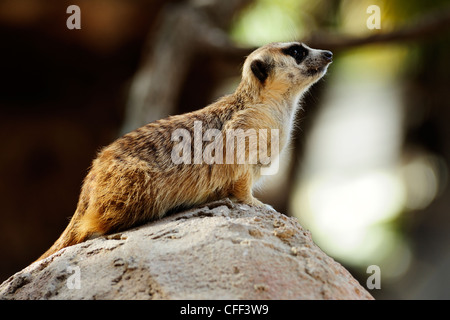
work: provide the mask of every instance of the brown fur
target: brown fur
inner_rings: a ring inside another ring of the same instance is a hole
[[[201,121],[203,133],[208,129],[217,129],[224,133],[228,129],[279,129],[280,153],[288,142],[294,116],[300,97],[312,84],[323,76],[330,61],[321,58],[322,51],[308,48],[310,55],[300,64],[281,50],[296,43],[273,43],[258,49],[249,56],[244,64],[242,80],[235,92],[200,110],[182,115],[177,115],[148,124],[120,138],[102,150],[92,164],[91,169],[84,181],[76,211],[65,231],[50,249],[38,259],[42,259],[65,247],[82,242],[92,237],[127,229],[140,224],[163,217],[168,211],[184,207],[189,207],[226,197],[230,197],[247,204],[259,206],[264,205],[252,195],[252,188],[260,176],[261,164],[174,164],[171,159],[171,153],[176,142],[171,140],[171,135],[174,130],[184,128],[193,135],[194,121]],[[256,60],[260,62],[255,70],[251,63]],[[308,74],[320,67],[324,69],[312,75]],[[248,155],[248,144],[245,151]],[[204,146],[210,142],[202,142]],[[266,142],[270,145],[270,139]]]

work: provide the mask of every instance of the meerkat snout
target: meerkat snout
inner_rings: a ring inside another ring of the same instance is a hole
[[[329,64],[332,63],[333,54],[331,51],[325,50],[312,49],[304,44],[300,44],[308,53],[307,57],[304,59],[304,63],[305,69],[303,73],[307,76],[318,76],[319,78],[325,74],[327,70]]]
[[[324,51],[322,54],[323,57],[326,61],[331,62],[332,62],[333,54],[331,51]]]

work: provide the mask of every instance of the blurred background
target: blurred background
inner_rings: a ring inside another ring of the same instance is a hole
[[[377,299],[450,299],[450,188],[448,184],[450,153],[450,6],[449,1],[307,0],[171,0],[73,0],[1,0],[0,10],[0,282],[32,262],[56,240],[75,210],[82,181],[97,151],[123,134],[156,119],[201,108],[238,86],[242,62],[253,49],[268,42],[300,40],[315,48],[333,50],[335,59],[326,76],[304,97],[289,157],[281,170],[257,196],[283,213],[297,217],[302,225],[310,230],[315,241],[324,251],[346,267],[366,287],[368,265],[378,265],[381,271],[381,289],[368,290]],[[68,5],[79,5],[81,12],[81,29],[68,30],[66,22],[72,13],[65,13]],[[371,4],[380,7],[379,17],[375,11],[366,11]],[[379,19],[379,29],[370,29],[370,24]]]

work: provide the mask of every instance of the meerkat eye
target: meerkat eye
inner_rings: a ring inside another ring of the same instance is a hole
[[[304,47],[301,45],[294,45],[283,50],[283,53],[292,57],[296,60],[297,64],[300,64],[303,60],[308,54],[308,50]]]

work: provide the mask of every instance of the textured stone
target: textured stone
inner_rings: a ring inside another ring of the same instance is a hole
[[[345,268],[324,253],[313,243],[310,233],[301,227],[296,218],[286,216],[269,209],[260,209],[240,204],[235,204],[227,199],[203,207],[171,215],[161,220],[127,231],[95,239],[64,249],[41,261],[34,263],[11,277],[0,285],[0,299],[373,299],[371,295],[357,282]],[[74,286],[77,274],[79,277],[79,289]]]

